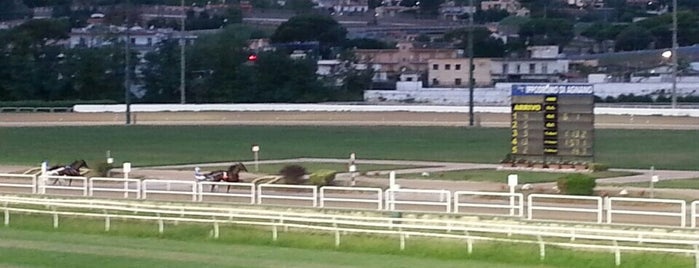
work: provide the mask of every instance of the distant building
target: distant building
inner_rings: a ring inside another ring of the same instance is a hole
[[[69,48],[82,47],[99,47],[112,45],[126,40],[126,28],[117,26],[98,24],[93,24],[83,28],[71,29],[69,36]],[[129,28],[129,39],[135,50],[152,50],[161,42],[174,37],[175,33],[172,29],[146,29],[136,26]]]
[[[455,1],[448,1],[440,5],[439,9],[439,13],[442,18],[455,20],[459,17],[465,14],[472,14],[476,12],[476,6],[460,5],[456,4]]]
[[[369,11],[368,0],[314,0],[313,2],[317,4],[317,7],[323,9],[331,11],[337,14],[352,13],[364,13]]]
[[[559,57],[559,47],[557,46],[531,46],[527,48],[529,58],[538,59],[554,59]]]
[[[33,19],[47,19],[52,17],[53,11],[53,7],[37,7],[32,9],[33,13]]]
[[[454,59],[432,59],[428,61],[429,70],[428,73],[428,83],[429,87],[438,87],[461,88],[468,87],[469,69],[469,58],[456,58]],[[487,58],[476,58],[474,61],[474,82],[476,86],[488,86],[492,84],[491,71],[491,59]]]
[[[428,61],[432,59],[451,59],[459,57],[459,50],[448,48],[432,48],[416,46],[414,42],[399,42],[396,49],[356,49],[355,53],[358,63],[368,64],[372,65],[377,64],[381,66],[381,72],[385,72],[389,76],[396,76],[401,73],[410,72],[417,72],[426,74],[428,67]]]
[[[564,76],[569,72],[569,67],[570,61],[562,59],[512,59],[506,58],[504,59],[493,59],[491,66],[491,75],[494,82],[560,82],[564,80]]]

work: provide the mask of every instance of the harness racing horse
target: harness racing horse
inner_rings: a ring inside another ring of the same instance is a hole
[[[240,163],[232,165],[226,170],[217,170],[210,172],[206,174],[200,174],[198,168],[195,168],[195,178],[199,181],[222,182],[240,182],[239,173],[243,171],[247,172],[248,171],[244,164]],[[213,192],[215,185],[211,185],[211,192]],[[227,186],[227,192],[231,191],[230,190],[230,185]]]
[[[77,160],[69,165],[59,165],[53,166],[47,169],[47,175],[54,176],[65,176],[69,177],[74,176],[80,176],[85,175],[86,171],[81,172],[80,168],[89,168],[85,160]],[[58,179],[54,179],[53,185],[60,181]],[[68,179],[69,183],[67,184],[70,186],[72,182],[72,179]]]

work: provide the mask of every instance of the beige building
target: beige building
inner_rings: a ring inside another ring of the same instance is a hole
[[[389,75],[397,75],[404,72],[415,72],[426,73],[428,69],[428,60],[437,59],[455,59],[458,55],[458,49],[430,48],[415,47],[414,43],[410,42],[399,42],[396,49],[356,49],[355,53],[358,63],[374,65],[377,64],[381,66],[381,72],[385,72]]]
[[[455,59],[433,59],[428,61],[429,70],[428,75],[428,83],[429,87],[452,87],[456,88],[463,87],[468,87],[469,71],[469,58],[457,58]],[[488,86],[492,84],[491,73],[491,59],[487,58],[476,58],[474,61],[474,74],[475,86]]]

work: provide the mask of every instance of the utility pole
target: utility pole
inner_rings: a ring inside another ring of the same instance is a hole
[[[469,106],[469,126],[474,126],[474,64],[474,50],[473,46],[474,22],[474,18],[473,18],[475,14],[474,9],[474,0],[469,0],[470,10],[469,18],[468,41],[469,70]]]
[[[126,12],[125,22],[126,26],[125,37],[125,79],[124,83],[126,112],[125,111],[126,122],[126,126],[131,124],[130,97],[131,78],[130,75],[130,45],[131,41],[129,32],[130,28],[129,23],[130,1],[126,0]]]
[[[673,0],[672,24],[673,22],[672,31],[672,77],[671,100],[671,108],[676,110],[677,106],[677,84],[678,62],[678,57],[679,57],[678,53],[677,34],[678,30],[677,13],[678,8],[677,4],[677,0]]]
[[[185,1],[181,0],[181,19],[180,44],[180,99],[180,103],[183,104],[186,102],[185,91],[185,41],[186,43],[185,34],[185,24],[186,18],[185,5]]]

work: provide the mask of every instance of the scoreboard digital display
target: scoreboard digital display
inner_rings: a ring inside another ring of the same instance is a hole
[[[511,106],[511,137],[510,142],[511,148],[510,155],[518,160],[522,159],[532,161],[537,160],[556,160],[560,161],[575,160],[592,160],[593,156],[594,124],[594,97],[592,84],[525,84],[525,85],[512,85]]]

